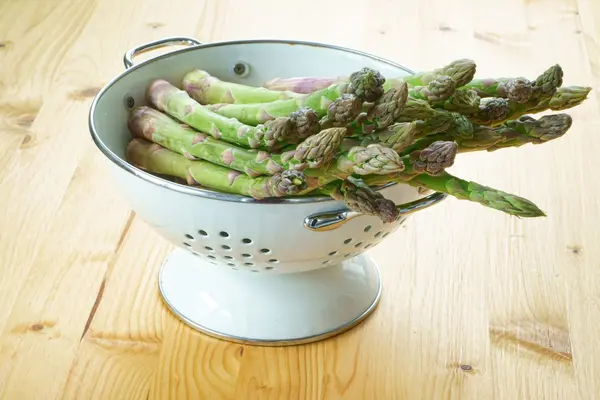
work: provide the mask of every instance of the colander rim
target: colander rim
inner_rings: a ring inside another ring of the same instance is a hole
[[[404,66],[385,58],[367,52],[338,45],[309,41],[286,39],[245,39],[239,40],[219,41],[194,45],[165,53],[133,65],[110,80],[98,93],[93,99],[88,116],[88,128],[93,141],[103,155],[120,168],[138,178],[167,189],[189,195],[223,201],[233,202],[269,204],[302,204],[322,202],[333,202],[337,201],[326,195],[305,196],[290,196],[277,198],[257,199],[250,197],[236,194],[221,192],[214,190],[183,185],[149,173],[133,165],[113,152],[102,140],[97,133],[94,116],[98,102],[109,89],[127,75],[148,64],[162,59],[202,48],[208,48],[232,45],[255,44],[284,44],[317,47],[327,49],[338,50],[354,54],[393,66],[402,70],[409,74],[414,74],[415,72]],[[396,185],[398,183],[388,183],[388,184],[372,188],[377,191]]]

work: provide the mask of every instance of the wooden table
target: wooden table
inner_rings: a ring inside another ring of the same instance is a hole
[[[597,166],[600,148],[597,92],[600,74],[600,5],[594,0],[507,0],[499,2],[425,0],[421,1],[385,0],[278,1],[2,0],[0,8],[0,398],[9,400],[48,399],[437,399],[600,399],[600,250],[594,250],[599,238],[600,209]],[[461,156],[451,172],[532,199],[549,215],[545,219],[521,220],[454,198],[416,215],[370,254],[381,264],[385,287],[381,306],[365,324],[337,338],[315,344],[288,348],[254,348],[209,339],[182,324],[164,308],[157,292],[157,270],[171,246],[136,216],[113,186],[103,158],[90,139],[86,120],[92,98],[107,81],[123,70],[122,54],[134,45],[171,35],[193,36],[204,42],[249,38],[288,38],[321,41],[365,50],[418,69],[433,68],[459,57],[476,59],[480,76],[536,75],[552,64],[563,65],[566,84],[588,85],[596,88],[584,105],[569,111],[576,121],[566,137],[546,145]]]

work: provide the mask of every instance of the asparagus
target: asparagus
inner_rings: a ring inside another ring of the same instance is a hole
[[[456,88],[454,93],[439,107],[445,110],[456,112],[466,115],[476,114],[479,110],[481,98],[480,97],[475,90],[466,87]]]
[[[281,117],[268,121],[264,125],[250,126],[242,123],[234,119],[225,117],[211,111],[194,100],[184,91],[179,89],[163,79],[157,79],[150,84],[147,90],[147,99],[153,106],[195,129],[209,134],[217,139],[251,148],[263,148],[269,150],[273,149],[282,144],[298,138],[293,138],[294,125],[290,117]]]
[[[398,183],[409,182],[417,176],[425,174],[435,176],[443,174],[446,168],[450,168],[454,163],[457,153],[457,143],[450,141],[436,141],[421,150],[414,150],[410,153],[406,154],[401,157],[404,167],[401,171],[395,171],[387,174],[367,175],[362,177],[364,183],[371,187],[382,186],[389,183],[394,182]]]
[[[446,133],[421,138],[398,152],[402,155],[429,146],[432,142],[442,140],[455,140],[458,145],[458,152],[485,151],[489,152],[508,147],[516,148],[528,144],[541,144],[561,137],[572,127],[572,117],[567,114],[553,114],[540,117],[538,120],[530,116],[523,116],[516,120],[507,121],[501,126],[494,128],[483,126],[477,127],[472,138],[459,138]]]
[[[405,85],[390,89],[386,92],[373,104],[363,105],[363,111],[366,107],[367,111],[359,114],[356,118],[346,125],[350,132],[350,135],[357,135],[359,136],[372,133],[372,132],[386,128],[393,124],[395,119],[398,118],[407,101],[408,87]]]
[[[514,216],[525,218],[529,218],[545,216],[545,213],[538,208],[534,203],[522,197],[504,192],[493,188],[487,187],[475,182],[464,180],[445,172],[439,175],[433,176],[424,174],[418,175],[408,182],[411,186],[421,187],[448,194],[462,200],[467,200],[478,203],[490,208],[495,209]]]
[[[207,71],[199,69],[194,69],[186,74],[182,81],[182,85],[185,91],[194,99],[201,104],[205,105],[219,103],[261,103],[298,97],[299,94],[288,91],[275,91],[260,87],[255,87],[222,80],[214,76],[210,75]]]
[[[327,115],[328,107],[331,103],[344,95],[351,94],[362,102],[375,102],[383,92],[383,77],[377,72],[368,68],[364,68],[359,71],[352,73],[352,78],[347,82],[331,85],[326,88],[304,95],[300,95],[294,98],[263,103],[235,104],[220,103],[208,105],[209,109],[225,117],[234,118],[245,124],[252,125],[261,124],[278,117],[285,117],[302,107],[310,108],[321,118]]]
[[[503,98],[483,98],[480,103],[479,110],[475,113],[467,115],[475,124],[486,125],[492,124],[498,121],[502,121],[506,119],[510,112],[510,108],[509,101]]]
[[[302,94],[309,94],[317,90],[326,88],[334,84],[346,82],[349,78],[346,76],[342,77],[333,78],[323,77],[300,77],[282,78],[280,77],[269,80],[263,86],[268,89],[282,91],[289,91]]]
[[[324,130],[315,135],[311,136],[292,149],[281,154],[273,154],[253,149],[246,149],[214,138],[204,133],[198,132],[186,125],[180,123],[159,111],[143,105],[131,111],[128,121],[128,127],[133,137],[142,138],[151,141],[193,160],[201,159],[245,173],[251,177],[267,174],[272,175],[287,169],[295,169],[316,168],[331,162],[335,156],[335,152],[347,132],[345,128],[333,128]]]
[[[428,101],[427,102],[434,106],[438,106],[452,96],[456,89],[456,83],[450,76],[442,75],[430,81],[427,85],[410,87],[409,94],[412,98]]]
[[[398,122],[411,122],[417,120],[423,121],[419,126],[422,135],[418,136],[431,135],[441,132],[451,131],[462,137],[471,137],[473,132],[473,127],[471,121],[465,116],[457,113],[434,108],[425,101],[409,97],[405,106],[395,121]]]
[[[476,66],[475,62],[469,59],[458,59],[444,66],[444,67],[409,75],[403,78],[410,86],[424,86],[428,84],[432,81],[442,76],[448,76],[454,80],[457,88],[468,84],[474,77],[476,70]]]
[[[185,157],[159,145],[139,138],[134,138],[128,145],[126,149],[126,159],[134,165],[151,173],[168,175],[186,180],[188,185],[200,185],[211,189],[229,193],[250,196],[256,199],[294,195],[306,188],[306,181],[302,171],[286,170],[270,176],[264,176],[252,178],[240,172],[205,161],[199,160],[190,160]]]
[[[394,202],[384,197],[381,193],[370,188],[359,179],[350,177],[345,180],[333,182],[319,189],[320,193],[328,195],[337,200],[343,200],[349,209],[367,215],[372,215],[378,217],[385,223],[390,223],[395,221],[399,215],[399,211]]]
[[[463,87],[467,89],[474,90],[480,98],[485,98],[492,97],[509,99],[518,103],[524,103],[528,101],[533,94],[533,83],[524,77],[517,77],[513,78],[492,78],[474,79]]]

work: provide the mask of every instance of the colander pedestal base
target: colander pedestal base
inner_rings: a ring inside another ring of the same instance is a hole
[[[372,313],[378,304],[381,290],[381,281],[377,267],[369,257],[362,254],[339,264],[316,270],[292,274],[260,273],[233,270],[211,264],[185,250],[177,248],[167,257],[159,272],[159,288],[164,301],[174,314],[190,326],[204,333],[227,341],[258,345],[293,345],[321,340],[341,333],[357,325]]]

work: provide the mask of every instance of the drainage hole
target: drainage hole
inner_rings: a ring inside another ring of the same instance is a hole
[[[227,263],[228,266],[230,266],[234,267],[236,265],[233,263]]]
[[[385,232],[387,233],[383,234],[382,238],[385,238],[390,235],[390,232]]]
[[[329,253],[329,256],[334,256],[338,254],[338,253],[337,251],[333,251]]]
[[[266,268],[265,266],[265,270],[272,270],[276,267],[271,266],[267,266]]]
[[[349,244],[352,240],[352,238],[349,238],[345,240],[344,243],[345,244]]]
[[[215,250],[213,248],[209,246],[207,246],[203,247],[207,250],[211,251]]]
[[[264,254],[272,252],[271,251],[271,250],[266,248],[262,248],[261,250],[260,248],[260,252]]]
[[[232,260],[235,259],[231,256],[224,256],[225,259],[230,260]]]
[[[230,236],[227,232],[223,231],[221,231],[220,234],[220,236],[226,238]]]
[[[369,232],[371,229],[372,227],[373,226],[369,225],[364,228],[364,232]]]
[[[255,270],[251,270],[251,272],[258,272],[260,271],[253,269]]]
[[[363,248],[367,249],[372,247],[373,245],[373,243],[370,243],[368,244]]]
[[[231,248],[230,246],[226,245],[222,245],[221,247],[226,250],[230,250]]]
[[[354,247],[356,248],[360,247],[363,243],[364,242],[359,242],[357,243],[356,243]]]
[[[277,259],[269,259],[268,261],[271,263],[277,263],[280,261]]]
[[[216,257],[212,255],[208,255],[207,257],[214,260],[215,258],[216,260]]]
[[[382,231],[377,232],[374,236],[375,238],[379,238],[382,234]]]
[[[208,233],[207,232],[203,230],[199,230],[198,233],[201,235],[206,237],[207,235],[208,237]]]
[[[190,240],[194,240],[194,237],[193,236],[189,234],[185,234],[185,237]]]
[[[184,245],[187,247],[191,247],[191,245],[189,243],[185,242],[183,242],[183,246]]]
[[[331,260],[325,260],[327,261],[323,261],[322,264],[327,264],[331,263]]]
[[[246,244],[251,244],[252,242],[252,240],[248,238],[244,238],[243,240],[242,238],[242,242]]]
[[[350,252],[349,254],[345,254],[344,257],[347,258],[351,256]]]
[[[245,262],[244,265],[248,266],[252,266],[255,264],[251,262]]]
[[[195,252],[193,252],[191,253],[195,256],[199,256],[199,253]]]
[[[242,257],[246,258],[250,258],[251,256],[251,255],[247,253],[243,253],[242,255],[241,253]]]

